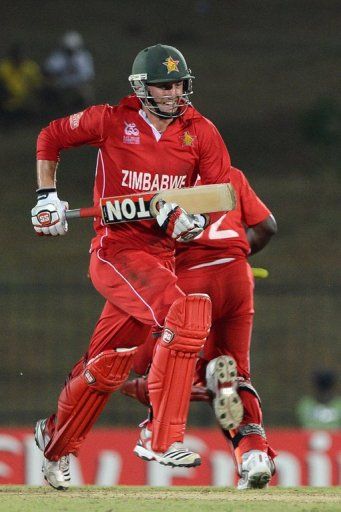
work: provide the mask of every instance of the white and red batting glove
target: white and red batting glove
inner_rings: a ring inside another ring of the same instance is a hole
[[[68,225],[66,219],[65,212],[69,207],[68,203],[59,199],[55,188],[51,188],[47,189],[37,189],[37,195],[38,201],[35,207],[31,210],[32,222],[34,229],[38,235],[56,236],[61,235],[65,235],[68,229]]]
[[[199,235],[203,230],[207,223],[207,218],[203,215],[195,215],[189,214],[177,204],[164,202],[160,207],[159,212],[156,218],[158,225],[165,231],[167,235],[180,242],[188,242]]]

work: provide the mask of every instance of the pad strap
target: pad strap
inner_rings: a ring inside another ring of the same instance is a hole
[[[261,405],[261,400],[259,395],[257,391],[251,383],[251,381],[249,380],[245,380],[244,378],[240,377],[238,377],[238,389],[247,391],[251,393],[257,398],[260,405]]]
[[[266,439],[266,436],[265,431],[262,425],[254,424],[249,424],[245,425],[239,426],[237,433],[232,439],[232,443],[235,449],[236,448],[237,448],[243,436],[244,437],[250,435],[257,435],[263,438],[264,439]]]

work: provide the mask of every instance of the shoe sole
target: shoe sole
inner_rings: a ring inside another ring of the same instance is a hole
[[[69,486],[55,486],[44,476],[45,481],[53,488],[59,491],[65,491],[69,489]]]
[[[241,479],[238,484],[237,487],[238,490],[257,489],[262,489],[267,488],[269,483],[271,479],[271,475],[270,475],[266,472],[267,473],[261,472],[263,473],[257,473],[253,475],[246,480],[245,479]]]
[[[250,488],[257,489],[259,489],[266,488],[269,482],[270,482],[271,476],[269,473],[257,473],[249,477]]]
[[[221,427],[226,430],[237,428],[242,420],[244,411],[242,402],[236,390],[231,387],[226,387],[226,385],[236,382],[237,378],[237,371],[236,364],[233,358],[228,356],[221,356],[217,358],[213,373],[218,385],[219,395],[212,399],[216,417]]]
[[[151,455],[149,451],[144,448],[144,447],[137,445],[134,450],[134,454],[140,458],[148,462],[152,461],[156,461],[162,465],[172,467],[196,467],[201,465],[201,460],[198,456],[193,462],[189,463],[175,463],[171,461],[164,461],[162,458],[155,455]]]

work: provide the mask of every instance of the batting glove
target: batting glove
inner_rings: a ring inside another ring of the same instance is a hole
[[[34,229],[38,235],[56,236],[61,235],[65,235],[68,229],[68,225],[66,219],[65,212],[69,207],[68,203],[59,199],[55,188],[51,188],[47,189],[37,189],[37,197],[38,201],[35,207],[31,210],[32,222]]]
[[[160,207],[159,212],[156,218],[158,225],[165,231],[167,235],[176,240],[182,242],[188,242],[199,235],[205,227],[208,219],[203,215],[195,215],[189,214],[177,204],[164,202]]]

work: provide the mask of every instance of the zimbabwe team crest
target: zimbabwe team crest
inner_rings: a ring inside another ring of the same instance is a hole
[[[179,70],[178,68],[179,60],[174,60],[170,55],[162,64],[166,66],[167,68],[167,74],[171,73],[172,72],[178,72]]]
[[[195,135],[191,135],[188,131],[185,131],[183,135],[180,137],[182,142],[182,145],[185,146],[192,146],[195,141],[197,137]]]

